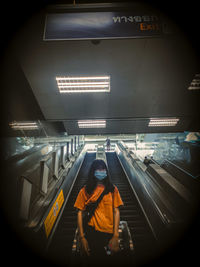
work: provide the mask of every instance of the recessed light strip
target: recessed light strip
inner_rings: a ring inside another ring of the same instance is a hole
[[[159,127],[170,126],[174,126],[177,124],[171,124],[173,123],[169,124],[171,123],[161,124],[157,123],[159,124],[150,124],[147,126],[152,127]]]
[[[82,120],[78,121],[78,124],[79,128],[105,128],[106,126],[106,121],[104,120]]]
[[[58,85],[60,86],[64,86],[68,85],[66,86],[75,85],[109,85],[109,82],[97,82],[99,83],[95,82],[86,82],[82,83],[84,82],[80,83],[75,83],[77,82],[71,83],[62,83],[58,82]]]
[[[90,89],[84,90],[86,89],[82,90],[74,89],[76,90],[71,89],[73,90],[60,90],[60,93],[78,93],[93,92],[108,92],[108,90],[102,89],[103,90],[96,89],[92,89],[88,90]]]
[[[174,126],[178,123],[179,119],[177,118],[159,118],[161,119],[157,118],[151,118],[148,125],[150,127],[168,126]]]
[[[59,80],[103,80],[101,79],[105,80],[108,79],[109,81],[110,77],[111,76],[101,76],[97,77],[56,77],[57,82]]]
[[[89,87],[96,88],[104,88],[109,86],[107,85],[96,84],[94,85],[79,85],[73,84],[75,85],[63,85],[58,87],[61,88],[91,88]]]
[[[19,130],[33,130],[38,129],[38,124],[35,122],[13,122],[9,124],[12,129]]]
[[[79,124],[84,123],[106,123],[106,120],[79,120],[78,122]]]
[[[90,125],[86,124],[81,124],[83,125],[79,125],[79,128],[104,128],[107,126],[104,124],[88,124]]]
[[[188,90],[200,90],[200,74],[196,74],[189,87],[188,86]]]
[[[101,77],[56,77],[58,89],[59,89],[60,93],[66,93],[87,92],[109,92],[110,90],[110,77],[108,76],[103,76],[105,77],[99,76]]]
[[[159,124],[157,123],[161,124],[165,124],[170,123],[174,124],[175,123],[176,125],[177,121],[151,121],[148,123],[153,124]]]

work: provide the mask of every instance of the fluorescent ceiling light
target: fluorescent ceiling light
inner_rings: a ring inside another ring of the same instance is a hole
[[[87,92],[110,92],[110,76],[100,76],[98,77],[56,77],[56,79],[58,87],[60,93],[68,93]]]
[[[70,81],[77,80],[94,80],[99,79],[97,80],[102,80],[110,78],[110,76],[98,76],[94,77],[95,76],[91,77],[57,77],[56,80],[70,80],[68,81],[72,80]]]
[[[189,87],[188,86],[188,90],[199,90],[200,88],[200,74],[196,74]]]
[[[33,130],[38,129],[38,124],[35,122],[13,122],[9,124],[12,129],[17,130]]]
[[[148,126],[151,127],[169,126],[174,126],[178,123],[179,119],[177,118],[150,118],[150,120]]]
[[[106,121],[104,120],[82,120],[78,121],[78,124],[79,128],[105,128],[106,126]]]

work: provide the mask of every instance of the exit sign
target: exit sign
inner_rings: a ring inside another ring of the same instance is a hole
[[[140,12],[95,12],[67,13],[47,14],[44,32],[44,41],[57,40],[81,40],[104,39],[134,38],[157,37],[161,36],[163,34],[162,27],[162,23],[159,15],[142,13]]]

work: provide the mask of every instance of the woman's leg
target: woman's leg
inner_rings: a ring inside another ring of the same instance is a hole
[[[106,260],[107,256],[105,248],[108,244],[111,238],[112,238],[112,234],[96,231],[91,227],[90,226],[86,232],[86,238],[89,244],[90,252],[90,258],[95,260],[96,264],[98,261],[98,260],[102,262],[102,260]]]

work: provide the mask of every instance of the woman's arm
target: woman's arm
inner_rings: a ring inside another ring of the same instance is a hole
[[[82,238],[84,237],[83,223],[82,218],[82,211],[80,210],[78,211],[77,220],[79,221],[77,221],[79,233],[79,237]]]
[[[90,255],[89,250],[90,252],[88,243],[85,237],[84,236],[83,222],[82,217],[82,211],[80,210],[78,211],[77,220],[78,228],[79,232],[79,236],[82,246],[83,250],[88,256]]]
[[[114,222],[114,227],[113,236],[109,243],[110,246],[112,251],[114,252],[118,252],[119,250],[119,235],[118,231],[120,219],[120,213],[119,208],[114,208],[114,219],[113,224]]]
[[[118,238],[119,236],[118,230],[119,228],[120,217],[120,213],[119,208],[114,208],[114,223],[113,221],[114,225],[114,231],[113,236]]]

